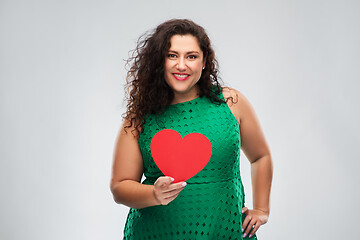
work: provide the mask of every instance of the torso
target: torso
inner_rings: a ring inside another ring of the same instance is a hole
[[[145,239],[149,238],[168,239],[175,235],[183,239],[242,239],[242,231],[241,226],[245,217],[241,210],[245,204],[245,196],[239,168],[240,160],[240,148],[241,144],[240,131],[238,127],[239,112],[239,95],[233,88],[223,88],[221,93],[229,106],[214,104],[206,98],[199,98],[188,101],[175,106],[168,107],[163,114],[149,114],[144,131],[138,141],[143,163],[142,167],[145,178],[142,184],[154,185],[159,177],[165,175],[157,166],[152,153],[151,144],[155,135],[164,130],[175,130],[181,137],[189,136],[192,132],[205,136],[211,144],[211,158],[201,170],[187,180],[188,185],[178,197],[167,205],[149,207],[140,209],[130,208],[124,230],[124,239]],[[154,216],[156,216],[156,227],[154,227]],[[184,230],[178,231],[180,225]],[[170,225],[168,219],[173,219]],[[229,98],[233,98],[234,104]],[[185,169],[180,163],[181,169]]]

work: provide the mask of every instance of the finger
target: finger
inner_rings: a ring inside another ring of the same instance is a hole
[[[242,228],[243,230],[244,231],[248,225],[251,220],[251,216],[246,216],[243,222]]]
[[[255,224],[256,222],[255,218],[252,218],[252,219],[249,223],[245,231],[245,236],[249,235],[250,232],[252,228]]]
[[[166,195],[167,197],[177,194],[183,190],[183,188],[179,188],[181,189],[175,189],[171,191],[167,192],[166,191]]]
[[[173,201],[179,194],[180,193],[177,193],[171,196],[167,196],[169,197],[164,198],[164,201],[169,202]]]
[[[174,190],[181,189],[181,190],[188,184],[185,182],[180,182],[178,183],[169,185],[167,189],[163,191],[166,192],[170,192]]]
[[[260,221],[257,221],[253,229],[250,233],[249,236],[249,238],[254,235],[257,230],[258,230],[261,225]]]
[[[242,213],[244,213],[248,211],[248,208],[247,207],[243,207],[242,209]]]
[[[172,189],[178,189],[183,188],[188,184],[185,182],[181,182],[173,184],[170,186]]]
[[[178,196],[179,192],[175,192],[175,193],[170,194],[165,197],[164,199],[166,199],[166,200],[174,198]]]
[[[172,201],[179,195],[177,194],[168,198],[164,199],[165,205],[167,205]]]
[[[175,194],[179,193],[181,190],[182,189],[173,189],[175,190],[168,191],[164,192],[166,191],[162,192],[164,197],[167,198],[174,195]]]
[[[158,177],[161,178],[159,186],[163,189],[168,187],[173,181],[172,179],[173,179],[172,177],[169,176],[165,177]]]
[[[166,183],[169,185],[174,182],[174,178],[173,178],[169,176],[167,176],[167,177],[166,181],[167,179]]]

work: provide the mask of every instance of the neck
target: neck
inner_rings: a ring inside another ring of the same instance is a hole
[[[190,101],[198,97],[199,97],[199,92],[198,87],[194,87],[193,90],[187,93],[174,93],[174,98],[170,105],[171,105],[188,101]]]

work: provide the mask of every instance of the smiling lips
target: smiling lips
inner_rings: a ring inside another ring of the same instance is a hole
[[[188,79],[190,75],[186,74],[177,73],[173,73],[173,76],[178,80],[182,81]]]

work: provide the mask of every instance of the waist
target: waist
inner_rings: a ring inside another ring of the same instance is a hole
[[[219,178],[219,176],[213,177],[199,177],[195,176],[185,181],[188,184],[216,184],[229,182],[234,181],[240,181],[241,183],[241,178],[239,174],[229,177],[225,177]],[[155,181],[162,176],[159,176],[155,177],[146,177],[144,181],[142,182],[143,184],[154,185]]]

